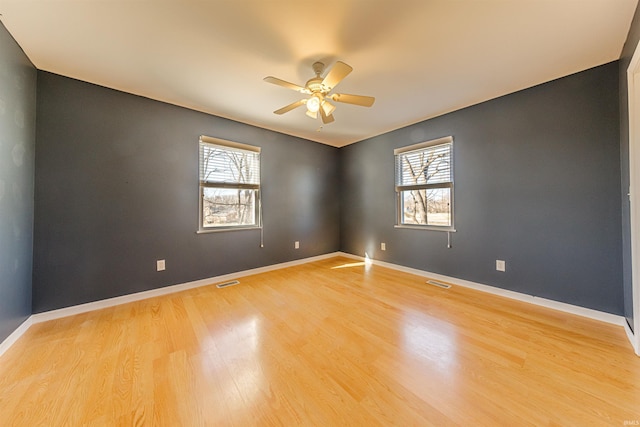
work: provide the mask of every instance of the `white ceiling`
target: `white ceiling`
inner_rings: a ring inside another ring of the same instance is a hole
[[[162,0],[0,0],[1,20],[37,68],[51,72],[338,147],[528,87],[618,59],[624,43],[638,0],[212,0],[208,1]],[[301,85],[314,75],[311,64],[320,59],[329,67],[338,59],[352,66],[355,70],[340,83],[336,92],[375,96],[377,102],[370,108],[337,103],[335,122],[324,126],[305,115],[304,106],[278,117],[273,111],[301,98],[300,93],[263,82],[270,75]]]

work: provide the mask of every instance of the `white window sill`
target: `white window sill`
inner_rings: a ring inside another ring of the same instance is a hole
[[[431,231],[448,232],[456,232],[455,228],[450,227],[430,226],[426,225],[422,226],[418,225],[412,225],[396,224],[393,228],[411,229]]]
[[[259,230],[263,227],[255,226],[248,226],[246,227],[223,227],[212,229],[206,229],[198,230],[197,229],[196,234],[204,234],[215,233],[232,231],[249,230]]]

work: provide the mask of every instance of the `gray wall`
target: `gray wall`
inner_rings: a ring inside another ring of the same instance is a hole
[[[2,24],[0,24],[0,343],[13,332],[31,313],[32,262],[33,244],[34,152],[35,142],[36,84],[36,70]]]
[[[376,137],[338,150],[311,142],[44,72],[38,72],[35,240],[33,263],[33,313],[340,250],[391,262],[614,313],[624,313],[620,193],[621,189],[620,154],[619,101],[618,74],[623,65],[616,62]],[[256,230],[197,235],[197,137],[202,134],[263,146],[264,249],[259,248],[259,234]],[[452,237],[454,247],[446,250],[446,234],[394,228],[393,148],[447,135],[455,137],[456,175],[456,232]],[[6,296],[10,302],[10,322],[0,318],[0,330],[6,337],[30,312]],[[33,146],[25,145],[24,166],[26,187],[32,173]],[[29,222],[29,198],[23,198],[23,211],[13,218]],[[155,272],[155,259],[167,259],[167,272]],[[507,260],[507,273],[495,272],[495,259]],[[19,288],[22,301],[29,301],[27,277]],[[1,250],[12,250],[4,233]],[[293,240],[301,240],[301,249],[293,250]],[[377,250],[382,241],[388,243],[386,252]],[[32,129],[26,112],[25,133]],[[341,189],[342,211],[335,189]],[[21,54],[27,70],[35,70]]]
[[[339,250],[339,198],[334,195],[338,185],[338,149],[56,75],[38,70],[38,81],[33,311],[38,312],[331,252]],[[197,234],[198,178],[198,138],[201,134],[261,146],[265,248],[259,248],[260,235],[258,230]],[[156,272],[156,259],[166,259],[167,271]],[[300,249],[294,250],[294,240],[300,241]]]
[[[343,251],[394,263],[616,314],[623,313],[621,237],[618,62],[602,66],[394,131],[341,149],[342,159],[342,225],[341,246]],[[452,234],[453,249],[446,249],[447,233],[395,228],[395,205],[393,149],[447,135],[454,136],[456,232]],[[495,259],[506,260],[506,273],[495,271]],[[386,251],[379,251],[381,241],[386,243]]]
[[[623,262],[624,306],[624,314],[630,326],[633,327],[633,306],[631,256],[630,219],[630,208],[628,195],[629,187],[629,139],[628,94],[627,70],[637,45],[640,40],[640,12],[637,8],[619,61],[620,132],[621,170],[621,191]]]

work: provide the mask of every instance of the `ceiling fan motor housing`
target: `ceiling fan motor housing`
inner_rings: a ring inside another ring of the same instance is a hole
[[[316,77],[311,79],[307,82],[305,86],[307,90],[311,93],[324,92],[324,93],[328,92],[327,88],[322,84],[323,79],[320,77]]]

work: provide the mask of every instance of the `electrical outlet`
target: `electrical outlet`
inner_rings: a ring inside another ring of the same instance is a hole
[[[381,243],[381,249],[382,251],[386,251],[386,243]]]
[[[165,260],[163,259],[161,260],[157,260],[157,271],[164,271],[166,268]]]
[[[294,243],[294,247],[295,249],[299,249],[300,245],[299,241],[295,241]]]
[[[505,272],[506,270],[506,262],[503,260],[496,260],[496,270],[498,271]]]

